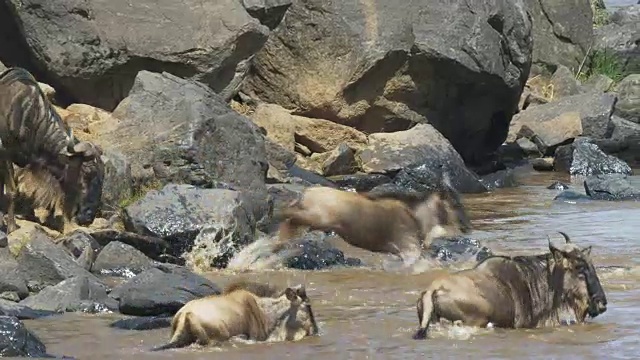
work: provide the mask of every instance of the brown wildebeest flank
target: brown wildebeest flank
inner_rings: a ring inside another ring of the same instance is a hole
[[[433,239],[440,236],[456,236],[470,232],[471,227],[466,212],[455,190],[445,179],[442,186],[434,191],[422,194],[368,193],[357,193],[322,186],[306,188],[300,197],[280,212],[279,217],[282,221],[279,228],[279,238],[277,248],[292,239],[299,228],[308,226],[309,230],[333,231],[349,244],[372,252],[389,253],[400,257],[409,266],[421,257],[423,249],[429,246]]]
[[[491,256],[472,268],[444,275],[434,280],[425,291],[420,294],[417,304],[419,327],[413,336],[414,340],[427,338],[427,331],[431,322],[443,318],[453,322],[459,321],[468,326],[485,327],[489,323],[501,328],[532,328],[546,326],[555,326],[560,324],[560,312],[567,311],[572,312],[578,322],[584,322],[587,315],[593,318],[606,311],[607,300],[590,257],[591,246],[582,249],[572,243],[568,235],[560,231],[566,242],[562,247],[555,247],[549,239],[549,253],[529,256]]]

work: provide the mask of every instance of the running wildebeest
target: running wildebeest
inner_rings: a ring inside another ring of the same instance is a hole
[[[591,246],[583,249],[572,243],[568,235],[560,231],[565,239],[565,244],[560,247],[554,246],[549,239],[549,253],[529,256],[492,256],[479,263],[473,268],[443,275],[432,282],[426,290],[421,292],[417,304],[419,327],[413,336],[414,339],[426,339],[429,324],[442,318],[469,326],[485,327],[490,323],[499,328],[530,328],[560,325],[560,313],[569,311],[579,323],[584,322],[587,315],[593,318],[605,312],[607,307],[607,299],[590,257]]]
[[[104,165],[101,159],[102,149],[89,142],[79,141],[64,123],[40,88],[35,78],[25,69],[14,67],[3,72],[0,77],[0,187],[4,188],[5,208],[7,212],[7,232],[11,233],[18,228],[15,219],[15,203],[18,192],[33,200],[36,206],[55,211],[55,215],[64,215],[64,228],[72,222],[82,225],[87,225],[93,222],[100,206],[104,173]],[[14,165],[18,167],[15,172]]]
[[[307,336],[316,335],[318,328],[304,286],[290,287],[277,293],[272,293],[268,296],[258,296],[252,290],[258,288],[262,291],[267,291],[268,286],[260,287],[253,283],[243,283],[229,285],[223,294],[210,296],[189,301],[175,314],[172,321],[171,340],[166,344],[150,350],[155,351],[188,346],[194,342],[204,346],[209,345],[212,341],[217,344],[224,342],[235,336],[244,335],[250,340],[259,341],[297,341]]]
[[[276,250],[292,239],[299,228],[308,226],[309,230],[333,231],[349,244],[372,252],[389,253],[400,257],[409,266],[422,256],[422,251],[427,248],[433,239],[440,236],[455,236],[468,233],[471,227],[464,208],[455,190],[445,177],[442,185],[429,193],[356,193],[322,186],[306,188],[298,199],[289,204],[278,216],[281,220]]]

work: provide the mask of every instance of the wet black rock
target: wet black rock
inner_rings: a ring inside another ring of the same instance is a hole
[[[110,327],[122,329],[127,330],[150,330],[171,327],[172,316],[152,316],[150,317],[136,317],[117,320],[109,325]]]
[[[102,275],[115,276],[132,277],[153,266],[153,261],[140,251],[129,245],[120,242],[114,241],[105,246],[99,253],[93,266],[92,272]]]
[[[250,243],[254,240],[256,225],[252,207],[252,201],[244,192],[222,189],[204,189],[189,185],[168,184],[160,191],[152,190],[145,197],[126,208],[124,220],[126,231],[162,238],[170,243],[172,255],[197,258],[202,263],[213,264],[217,262],[223,264],[241,247]],[[224,239],[232,238],[234,246],[220,253],[215,241],[220,233],[224,233]],[[214,228],[220,230],[211,236],[199,235],[204,228]]]
[[[330,187],[338,187],[334,182],[326,178],[308,170],[302,168],[295,164],[293,164],[285,171],[285,175],[295,179],[290,182],[301,184],[308,186],[313,185],[318,185]],[[298,179],[298,181],[295,180]]]
[[[623,174],[607,174],[605,175],[589,176],[584,182],[584,187],[587,195],[596,200],[607,200],[611,201],[622,200],[640,200],[640,177],[630,177]]]
[[[631,175],[632,171],[628,164],[613,156],[605,154],[601,149],[588,138],[577,138],[572,144],[558,147],[555,153],[554,162],[554,168],[556,171],[567,172],[572,175],[579,175],[588,176],[592,175],[617,173]]]
[[[98,313],[110,311],[117,311],[118,305],[116,301],[107,296],[108,287],[86,276],[77,276],[61,282],[54,286],[49,286],[40,291],[38,294],[32,295],[20,302],[20,305],[24,305],[36,310],[42,310],[58,312],[75,312]]]
[[[337,184],[341,188],[346,189],[348,188],[353,189],[358,192],[365,192],[370,190],[379,185],[391,182],[392,180],[389,176],[382,174],[375,174],[356,173],[358,174],[330,176],[329,179]]]
[[[54,357],[47,354],[45,345],[35,334],[28,330],[21,320],[13,316],[0,316],[0,357],[40,357],[49,358]]]
[[[450,262],[467,261],[474,258],[477,261],[481,261],[494,254],[488,247],[482,245],[476,240],[461,236],[457,237],[442,237],[434,239],[427,250],[425,255],[435,258],[441,261]]]
[[[21,320],[32,319],[36,319],[40,318],[54,315],[58,314],[58,312],[42,310],[35,310],[25,305],[2,299],[0,299],[0,315],[3,315],[16,317]]]
[[[554,197],[553,201],[562,201],[567,202],[574,203],[578,201],[590,201],[591,199],[592,198],[586,195],[575,191],[569,190],[565,190],[560,193]]]
[[[343,252],[329,244],[324,234],[320,232],[313,232],[305,234],[303,239],[295,244],[299,253],[287,259],[284,263],[286,267],[304,270],[319,270],[339,266],[358,266],[362,265],[361,260],[356,258],[346,258]]]
[[[419,166],[403,168],[393,179],[393,183],[402,187],[420,192],[433,191],[441,182],[442,171],[443,167],[437,166],[419,165]],[[488,191],[487,187],[480,181],[480,178],[465,167],[459,167],[451,168],[445,164],[444,170],[448,172],[453,186],[458,191],[462,193],[482,193]]]
[[[124,315],[147,316],[168,314],[172,315],[190,300],[214,294],[220,294],[221,290],[217,285],[203,277],[195,274],[183,267],[164,264],[145,271],[113,289],[109,296],[119,301],[119,311]]]
[[[550,184],[547,188],[547,189],[554,190],[567,190],[571,187],[570,186],[564,183],[559,181],[555,181],[554,183]]]

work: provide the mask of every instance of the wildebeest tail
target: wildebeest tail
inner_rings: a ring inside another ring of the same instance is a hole
[[[426,339],[428,330],[431,320],[434,308],[435,296],[435,290],[424,290],[420,295],[417,301],[416,307],[419,321],[419,326],[412,338],[418,340],[421,339]]]
[[[190,322],[190,318],[187,313],[187,315],[183,317],[184,321],[180,324],[179,322],[176,326],[172,326],[172,331],[173,335],[171,340],[169,343],[159,346],[150,349],[150,351],[158,351],[175,348],[179,348],[187,346],[193,343],[193,337],[188,333],[191,326]]]

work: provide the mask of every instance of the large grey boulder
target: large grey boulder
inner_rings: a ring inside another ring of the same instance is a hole
[[[614,113],[623,118],[640,124],[640,73],[628,75],[616,86],[616,92],[618,95],[619,99],[616,104]]]
[[[23,64],[40,71],[51,85],[80,102],[111,110],[126,96],[139,70],[163,71],[204,82],[220,93],[234,79],[238,65],[249,58],[262,47],[270,30],[249,14],[238,0],[199,1],[147,0],[136,1],[64,0],[1,0],[0,5],[0,32],[11,36],[0,36],[0,58],[14,64]]]
[[[120,119],[119,123],[104,134],[99,134],[97,141],[126,155],[131,164],[131,172],[134,180],[155,179],[161,182],[186,183],[201,186],[211,186],[216,182],[225,182],[238,187],[264,190],[268,165],[263,137],[256,125],[248,119],[232,110],[222,99],[207,87],[197,82],[182,79],[167,73],[156,73],[141,71],[136,77],[135,82],[128,97],[123,100],[113,112],[113,116]]]
[[[273,31],[265,45],[252,61],[252,68],[242,89],[246,93],[262,100],[296,110],[297,115],[326,119],[353,126],[368,133],[384,131],[406,130],[413,122],[429,122],[447,138],[466,160],[474,160],[494,150],[504,141],[510,119],[515,110],[529,71],[532,47],[531,21],[522,0],[500,0],[489,3],[477,1],[455,2],[440,0],[422,0],[403,5],[385,0],[374,0],[365,2],[302,0],[293,2],[279,26]]]
[[[576,70],[583,59],[586,52],[591,43],[593,36],[593,15],[589,1],[577,0],[525,0],[533,18],[533,37],[534,41],[533,56],[533,64],[547,66],[563,65],[570,69]]]
[[[179,185],[171,184],[158,191],[151,191],[143,198],[126,208],[124,221],[126,229],[133,232],[165,239],[170,244],[173,255],[187,258],[190,266],[206,268],[216,265],[223,267],[231,256],[241,247],[254,241],[256,222],[252,212],[251,201],[242,192],[224,189],[202,189],[189,185]],[[223,252],[220,248],[221,244],[225,246]]]

